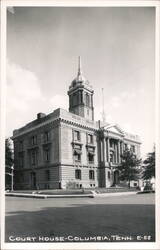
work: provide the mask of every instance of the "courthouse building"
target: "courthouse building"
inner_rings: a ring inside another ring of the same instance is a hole
[[[119,166],[121,163],[121,155],[126,148],[130,148],[139,158],[140,154],[140,141],[138,136],[124,132],[118,125],[105,123],[101,121],[94,121],[94,108],[93,99],[94,91],[88,80],[85,79],[81,71],[80,60],[79,62],[78,73],[76,78],[72,81],[68,91],[69,101],[69,111],[59,108],[47,115],[43,113],[38,113],[36,119],[27,124],[19,129],[14,130],[13,134],[15,165],[15,177],[14,181],[16,189],[52,189],[67,188],[73,185],[78,188],[103,187],[109,187],[119,184]]]

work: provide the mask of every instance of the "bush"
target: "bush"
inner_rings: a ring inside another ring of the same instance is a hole
[[[76,182],[72,181],[68,181],[66,184],[66,189],[76,189],[77,187],[77,186]]]
[[[152,190],[152,184],[150,183],[146,183],[146,184],[144,187],[145,192],[147,190]]]

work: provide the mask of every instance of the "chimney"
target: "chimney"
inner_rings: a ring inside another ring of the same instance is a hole
[[[37,119],[40,119],[46,116],[46,114],[44,113],[38,113],[37,115]]]

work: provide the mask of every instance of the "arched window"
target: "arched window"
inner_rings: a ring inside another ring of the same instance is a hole
[[[86,93],[86,106],[89,106],[90,102],[89,101],[89,95],[90,94]]]

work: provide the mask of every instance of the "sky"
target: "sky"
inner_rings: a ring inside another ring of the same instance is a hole
[[[47,114],[60,107],[68,110],[69,103],[67,93],[70,84],[77,74],[78,64],[78,56],[81,55],[83,76],[88,79],[94,90],[95,120],[102,119],[102,87],[104,90],[104,108],[107,122],[112,123],[117,123],[120,127],[128,132],[134,133],[140,136],[142,143],[141,149],[142,157],[145,157],[147,153],[152,151],[155,140],[155,77],[154,73],[155,67],[155,42],[154,38],[155,34],[155,11],[154,7],[16,7],[8,9],[7,20],[7,90],[6,101],[7,105],[6,122],[6,137],[11,136],[14,130],[35,119],[37,113],[42,112]]]

